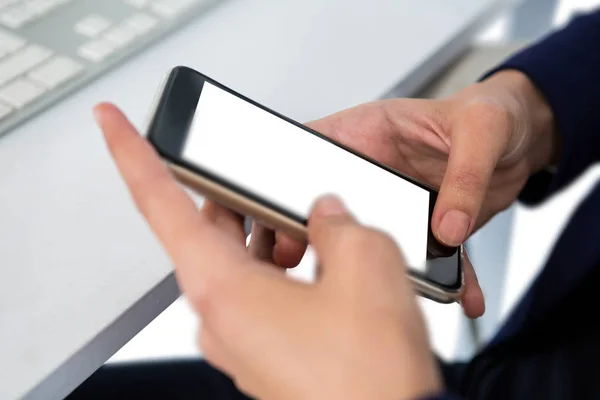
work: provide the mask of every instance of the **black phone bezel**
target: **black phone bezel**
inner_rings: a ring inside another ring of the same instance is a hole
[[[147,134],[147,138],[162,158],[171,163],[192,171],[217,183],[225,186],[295,221],[306,224],[306,219],[287,210],[216,175],[182,159],[181,155],[191,123],[194,117],[199,98],[205,81],[210,83],[304,130],[377,166],[430,192],[428,248],[431,242],[443,253],[453,256],[457,259],[455,271],[448,271],[448,265],[428,266],[424,274],[410,269],[409,273],[420,278],[445,290],[455,291],[460,290],[462,283],[462,265],[458,248],[449,248],[440,243],[434,236],[431,229],[431,218],[437,197],[438,191],[434,188],[405,175],[400,172],[380,163],[317,132],[248,98],[199,72],[187,67],[180,66],[173,69],[166,80],[163,91],[158,101],[155,112],[150,121]]]

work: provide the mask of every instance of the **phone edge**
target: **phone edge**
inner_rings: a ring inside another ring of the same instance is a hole
[[[176,179],[182,184],[205,198],[216,202],[241,214],[249,216],[269,228],[282,230],[300,242],[307,243],[307,227],[300,223],[236,192],[207,178],[167,161],[166,163]],[[407,275],[415,287],[415,289],[421,296],[438,302],[447,304],[459,301],[464,285],[464,248],[461,244],[459,248],[460,254],[460,269],[461,279],[460,290],[448,290],[438,287],[414,274],[409,271]]]
[[[228,188],[170,162],[163,158],[167,166],[173,174],[177,181],[196,192],[201,196],[219,203],[237,212],[251,217],[272,229],[282,229],[293,238],[307,244],[307,227],[303,224],[264,206],[259,203],[247,198]],[[464,286],[464,245],[459,245],[459,253],[460,287],[455,290],[441,288],[408,271],[408,277],[415,287],[416,292],[422,297],[444,304],[459,302]],[[170,76],[174,70],[170,70],[164,77],[156,92],[144,125],[146,135],[156,113]],[[417,180],[423,186],[427,187],[436,192],[438,191],[431,186]],[[204,77],[214,82],[210,77],[194,71]],[[401,176],[406,177],[402,172],[393,170]],[[415,178],[406,178],[414,182]]]

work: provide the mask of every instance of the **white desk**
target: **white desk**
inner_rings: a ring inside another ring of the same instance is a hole
[[[2,274],[0,305],[0,398],[61,398],[74,388],[175,299],[178,293],[167,258],[132,205],[91,118],[90,109],[98,100],[114,100],[138,126],[144,120],[156,87],[166,71],[177,63],[192,66],[268,106],[303,122],[355,104],[381,97],[399,81],[401,93],[408,94],[469,43],[478,28],[504,1],[498,0],[352,1],[348,0],[240,1],[232,0],[112,73],[0,140],[0,270]]]

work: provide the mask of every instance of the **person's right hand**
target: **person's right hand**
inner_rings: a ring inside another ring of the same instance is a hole
[[[247,252],[242,216],[207,200],[200,210],[176,181],[149,143],[141,137],[122,113],[113,106],[108,104],[95,107],[95,116],[104,133],[108,148],[137,208],[144,217],[173,262],[179,286],[202,321],[198,339],[206,360],[231,378],[239,389],[254,398],[291,400],[298,399],[416,399],[442,392],[440,374],[429,347],[427,330],[408,279],[402,252],[390,237],[378,231],[362,227],[336,198],[325,198],[317,202],[308,221],[308,239],[314,247],[321,266],[321,273],[315,283],[298,282],[276,271],[272,263],[259,260]]]
[[[496,214],[513,203],[530,175],[550,164],[558,147],[552,112],[541,95],[525,75],[516,71],[503,71],[448,98],[438,100],[398,99],[373,102],[345,110],[308,124],[313,129],[343,144],[415,178],[440,189],[432,220],[432,230],[440,241],[450,246],[461,245],[476,230]],[[304,247],[279,232],[275,237],[268,230],[254,225],[250,248],[263,258],[272,257],[279,265],[290,268],[298,264],[304,252]],[[473,307],[463,301],[466,313],[472,317],[483,313],[482,300],[473,300]],[[473,291],[475,297],[480,297],[480,291]]]

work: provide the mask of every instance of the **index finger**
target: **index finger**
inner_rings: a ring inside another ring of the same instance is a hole
[[[192,200],[175,181],[150,144],[138,134],[136,130],[118,108],[110,104],[102,104],[94,107],[94,114],[98,124],[102,130],[109,150],[116,164],[120,174],[124,180],[138,209],[148,222],[151,228],[172,258],[176,259],[179,253],[189,244],[190,240],[198,230],[199,212],[196,205]]]

